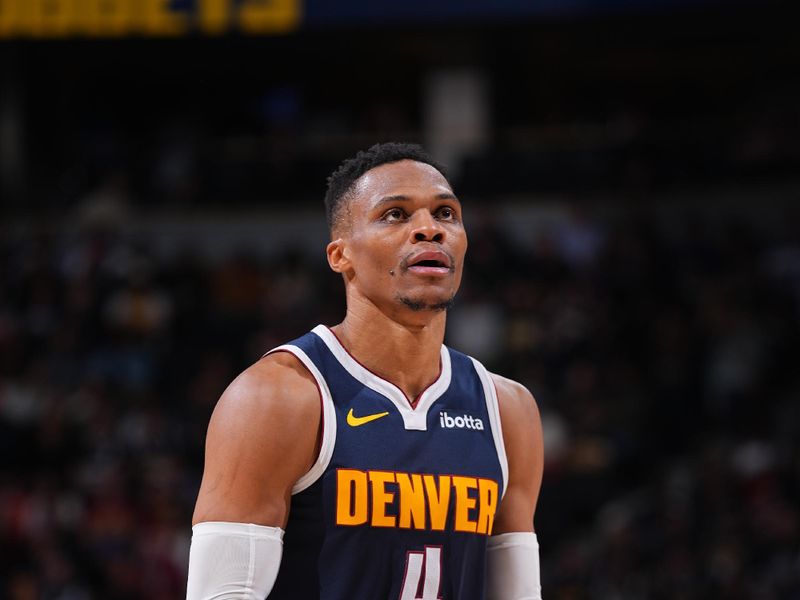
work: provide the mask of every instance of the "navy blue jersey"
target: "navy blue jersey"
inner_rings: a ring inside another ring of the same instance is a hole
[[[322,436],[319,456],[312,469],[295,484],[284,540],[284,552],[278,577],[269,599],[291,600],[477,600],[485,597],[485,546],[507,482],[507,467],[495,389],[485,369],[475,360],[442,345],[439,377],[412,404],[399,388],[369,371],[349,354],[329,328],[322,326],[276,351],[289,351],[302,361],[316,379],[322,401]]]

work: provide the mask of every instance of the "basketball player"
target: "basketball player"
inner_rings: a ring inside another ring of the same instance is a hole
[[[441,170],[417,145],[383,143],[347,161],[330,177],[326,201],[332,241],[326,246],[329,266],[344,277],[347,305],[345,320],[331,328],[320,326],[291,343],[272,350],[242,374],[223,393],[209,424],[205,469],[195,511],[188,580],[187,600],[234,599],[337,600],[540,599],[539,555],[533,521],[543,468],[541,421],[533,398],[523,386],[487,371],[476,361],[443,345],[446,313],[460,284],[467,242],[460,203]]]

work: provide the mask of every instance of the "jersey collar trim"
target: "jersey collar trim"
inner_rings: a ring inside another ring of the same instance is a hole
[[[346,371],[358,381],[367,387],[389,399],[395,406],[403,419],[405,429],[427,431],[427,413],[436,400],[448,389],[451,381],[451,366],[450,355],[446,347],[442,345],[440,351],[440,375],[419,397],[414,408],[412,407],[406,395],[394,384],[370,371],[351,356],[329,328],[323,325],[318,325],[312,330],[326,345],[333,355]]]

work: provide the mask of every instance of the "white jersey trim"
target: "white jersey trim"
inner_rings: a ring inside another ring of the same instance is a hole
[[[496,448],[497,454],[501,469],[503,482],[501,499],[506,492],[508,481],[508,464],[501,423],[498,398],[495,386],[490,374],[482,364],[471,356],[470,358],[481,381],[483,388],[490,425]]]
[[[288,344],[279,346],[267,352],[264,356],[281,351],[289,352],[302,362],[315,379],[321,396],[322,406],[322,433],[319,453],[317,459],[308,472],[299,478],[292,488],[292,495],[296,494],[308,488],[323,475],[331,460],[336,440],[336,414],[332,396],[326,381],[314,363],[303,350],[296,346]]]
[[[451,364],[449,352],[443,344],[440,350],[440,363],[441,371],[437,380],[426,389],[420,396],[414,409],[403,392],[394,384],[371,372],[352,357],[329,328],[323,325],[318,325],[311,331],[322,339],[334,356],[346,371],[362,384],[390,400],[396,407],[403,420],[405,429],[427,431],[427,415],[432,405],[449,387],[451,380]]]

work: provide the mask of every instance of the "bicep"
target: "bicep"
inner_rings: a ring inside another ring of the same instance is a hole
[[[225,521],[285,527],[292,486],[313,465],[320,415],[316,387],[298,374],[282,369],[280,364],[256,364],[233,382],[221,397],[211,418],[207,434],[204,472],[192,523],[211,521]]]
[[[533,521],[543,474],[543,445],[541,420],[537,405],[529,391],[519,384],[495,376],[499,402],[504,443],[508,460],[509,479],[507,489],[498,510],[493,533],[520,532],[533,531]]]

